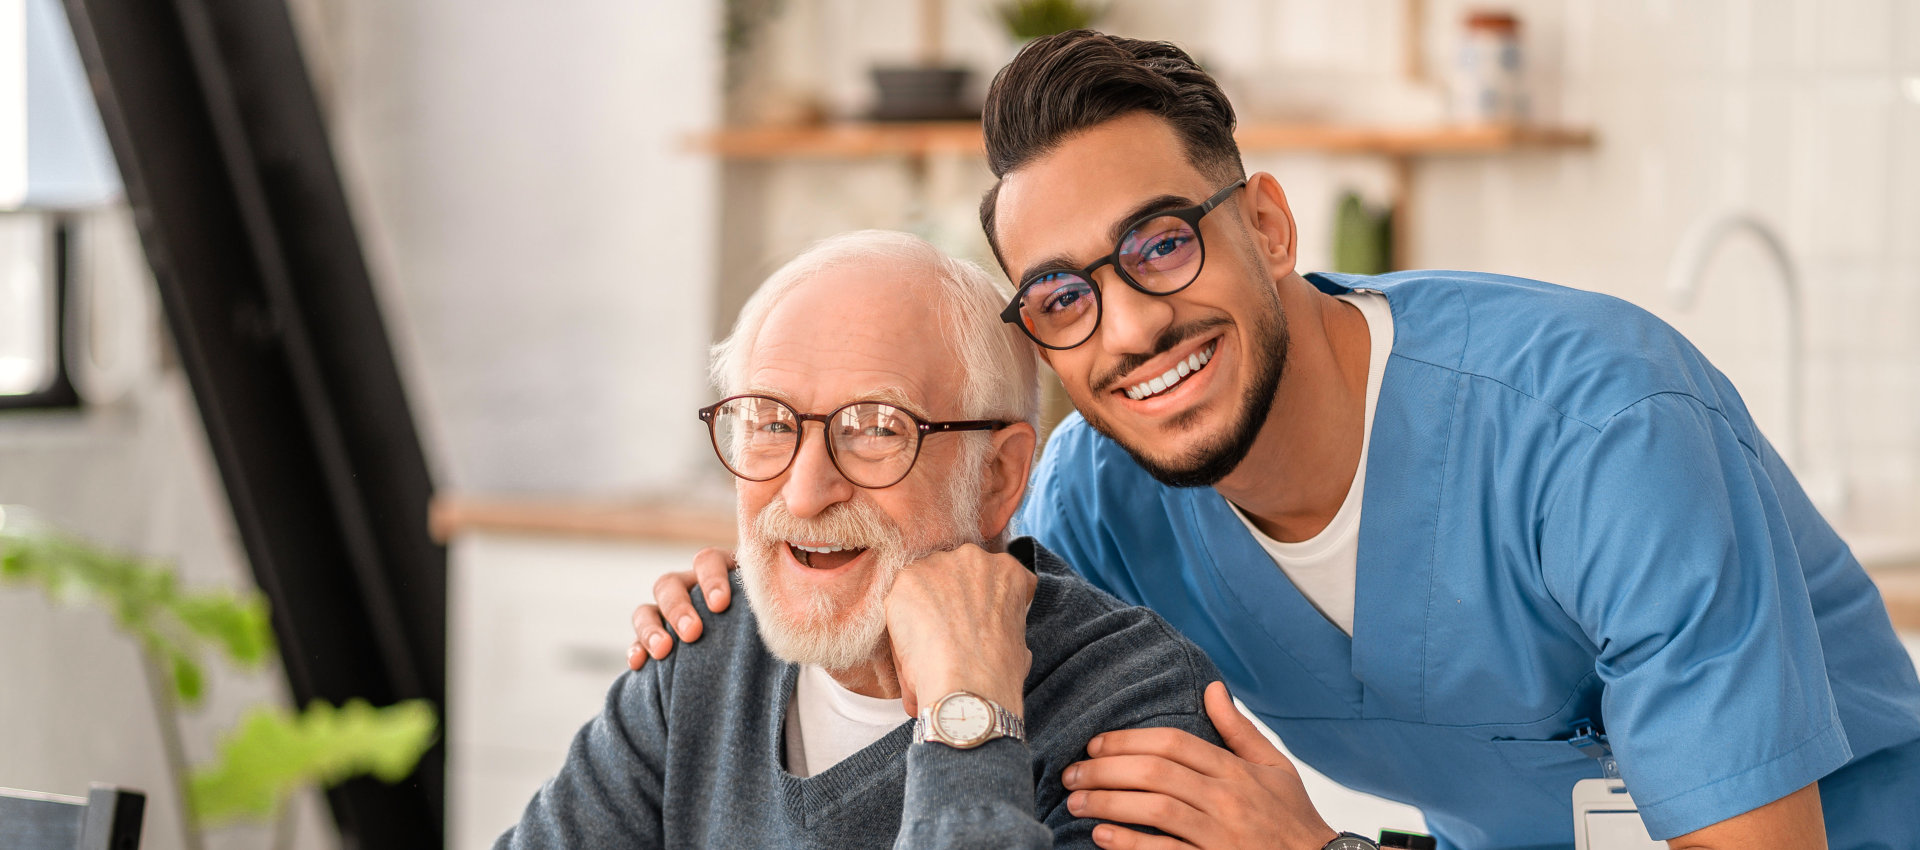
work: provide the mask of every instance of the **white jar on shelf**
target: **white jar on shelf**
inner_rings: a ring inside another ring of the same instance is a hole
[[[1527,119],[1527,105],[1522,83],[1522,57],[1519,19],[1508,11],[1471,11],[1464,20],[1460,43],[1450,80],[1451,118],[1460,123],[1518,123]]]

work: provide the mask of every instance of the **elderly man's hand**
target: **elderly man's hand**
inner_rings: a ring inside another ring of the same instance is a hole
[[[695,642],[703,632],[703,626],[691,601],[690,590],[697,585],[703,588],[707,605],[715,613],[726,611],[731,602],[731,588],[728,572],[736,566],[731,551],[708,547],[696,555],[693,570],[664,574],[654,585],[655,603],[644,604],[635,609],[631,619],[635,641],[629,646],[629,669],[639,670],[649,658],[662,659],[671,651],[672,643],[666,624],[669,620],[675,624],[675,631],[684,642]]]
[[[1025,637],[1026,616],[1038,579],[1012,555],[990,553],[971,544],[927,557],[908,566],[897,576],[887,600],[887,623],[906,712],[918,716],[921,699],[933,700],[955,691],[969,691],[996,702],[1014,714],[1021,715],[1025,679],[1032,661]]]
[[[1208,714],[1229,749],[1222,749],[1183,731],[1161,728],[1133,729],[1102,733],[1088,743],[1089,760],[1070,765],[1063,773],[1063,783],[1071,792],[1067,808],[1077,816],[1153,826],[1169,835],[1153,836],[1113,824],[1101,824],[1092,831],[1096,844],[1108,850],[1134,850],[1138,848],[1220,848],[1265,847],[1316,850],[1338,835],[1315,810],[1291,761],[1271,744],[1234,705],[1223,683],[1210,684],[1204,697]]]

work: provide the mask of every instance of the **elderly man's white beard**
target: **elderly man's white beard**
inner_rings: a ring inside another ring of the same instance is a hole
[[[775,656],[795,664],[816,665],[832,672],[853,669],[872,660],[886,638],[886,599],[899,570],[927,555],[968,543],[978,543],[982,472],[985,445],[965,448],[936,515],[927,517],[912,540],[875,504],[860,497],[831,506],[813,519],[794,518],[780,498],[775,498],[750,523],[742,516],[740,548],[736,556],[749,604],[755,613],[763,642]],[[870,550],[872,578],[859,598],[849,601],[827,590],[779,583],[781,550],[792,540],[827,541]]]

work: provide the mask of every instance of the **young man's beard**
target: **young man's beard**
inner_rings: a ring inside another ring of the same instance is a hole
[[[1158,459],[1147,455],[1141,446],[1130,445],[1118,437],[1113,427],[1097,415],[1081,411],[1090,426],[1122,447],[1138,465],[1163,485],[1186,488],[1213,486],[1233,471],[1250,452],[1273,407],[1286,362],[1290,340],[1286,318],[1271,284],[1258,287],[1266,307],[1254,319],[1252,341],[1243,355],[1252,375],[1230,427],[1220,436],[1173,459]],[[1186,329],[1171,329],[1158,342],[1151,358],[1196,334]],[[1188,411],[1169,422],[1174,429],[1185,429],[1195,425],[1200,412]]]
[[[937,506],[938,514],[916,524],[914,540],[869,500],[858,497],[829,507],[811,519],[795,518],[777,497],[751,519],[742,517],[737,558],[748,603],[755,615],[762,641],[775,656],[792,663],[818,666],[831,671],[849,670],[872,661],[886,639],[886,598],[899,571],[926,555],[968,543],[980,543],[979,522],[986,442],[969,440]],[[853,599],[821,589],[796,588],[779,582],[781,550],[789,540],[826,541],[868,549],[869,564],[860,568],[871,573],[864,589]]]

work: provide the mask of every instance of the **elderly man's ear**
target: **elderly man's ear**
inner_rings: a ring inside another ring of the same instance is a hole
[[[1034,458],[1037,441],[1036,431],[1031,424],[1021,422],[992,433],[992,446],[986,471],[987,479],[983,494],[980,532],[983,540],[995,541],[1005,531],[1025,492]]]

